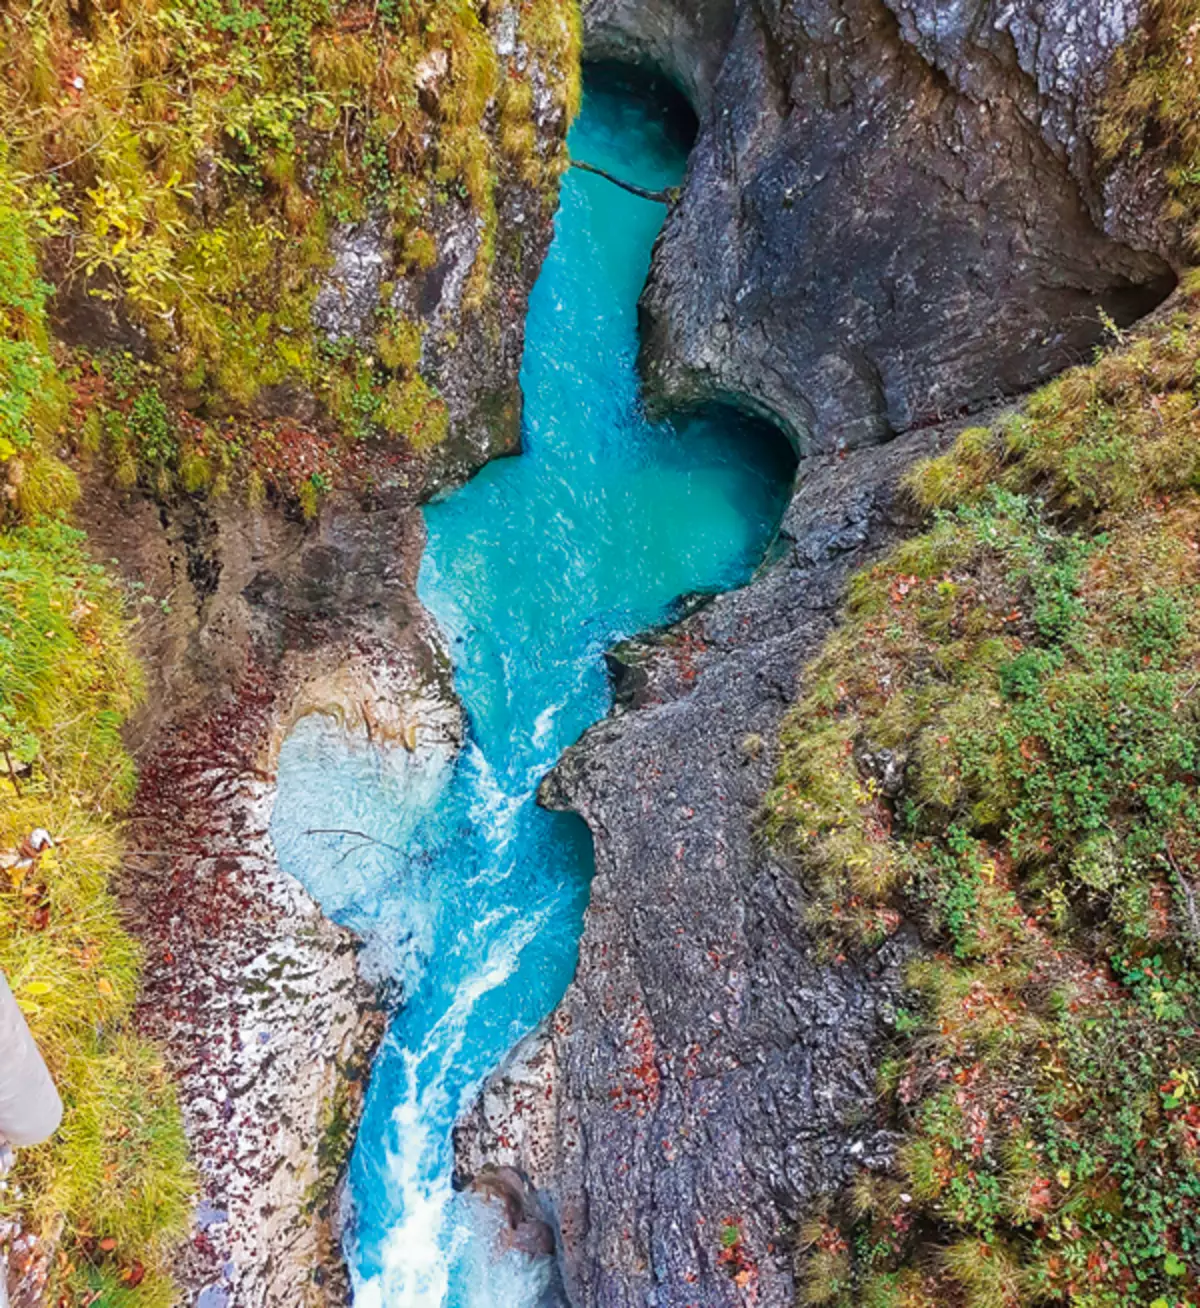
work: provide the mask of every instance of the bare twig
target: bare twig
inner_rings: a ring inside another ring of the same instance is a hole
[[[1175,857],[1168,839],[1165,843],[1168,860],[1174,874],[1177,889],[1184,903],[1191,942],[1194,949],[1200,945],[1200,909],[1197,904],[1195,889],[1185,876]]]
[[[329,834],[355,837],[363,842],[381,847],[403,856],[407,851],[358,830],[334,828],[315,828],[306,830],[304,834],[310,836]]]
[[[18,798],[22,798],[22,792],[17,778],[16,771],[8,748],[6,745],[3,750],[4,757],[8,772],[9,781],[10,780]]]
[[[570,163],[572,167],[600,177],[636,196],[649,201],[670,206],[677,194],[677,188],[670,188],[659,191],[651,190],[626,181],[592,164],[572,159]]]

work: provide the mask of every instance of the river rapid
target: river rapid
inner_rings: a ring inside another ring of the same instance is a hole
[[[418,594],[444,637],[469,727],[462,752],[437,767],[356,744],[323,718],[304,719],[283,745],[272,833],[282,866],[305,884],[330,916],[364,936],[371,965],[396,978],[404,996],[377,1058],[349,1178],[355,1221],[348,1255],[360,1308],[520,1308],[537,1303],[551,1273],[548,1260],[495,1251],[500,1212],[452,1189],[452,1124],[509,1049],[553,1009],[572,977],[593,864],[589,833],[580,819],[536,806],[536,787],[560,754],[611,707],[603,651],[621,639],[669,620],[681,595],[730,589],[748,580],[774,536],[795,468],[782,438],[725,410],[669,425],[646,420],[637,379],[637,302],[665,208],[574,170],[564,178],[556,235],[530,302],[522,380],[525,402],[522,455],[486,465],[469,484],[426,506],[427,541]],[[573,155],[655,190],[681,181],[688,143],[676,117],[652,90],[611,74],[590,79],[570,144]],[[365,830],[386,844],[348,849],[344,837],[306,835],[314,827]]]

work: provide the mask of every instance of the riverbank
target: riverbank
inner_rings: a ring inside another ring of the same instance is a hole
[[[265,837],[272,733],[294,718],[299,684],[346,721],[364,721],[346,697],[371,699],[373,732],[437,660],[405,635],[420,619],[409,585],[420,547],[416,502],[516,444],[525,297],[545,247],[578,57],[574,6],[540,0],[519,6],[419,5],[368,15],[341,4],[288,14],[175,6],[77,18],[17,5],[0,24],[9,133],[2,198],[27,245],[5,242],[20,294],[5,301],[0,525],[7,564],[40,540],[37,575],[5,590],[0,611],[20,655],[46,638],[69,655],[32,686],[6,681],[0,718],[27,801],[54,791],[56,810],[30,823],[70,831],[85,807],[102,837],[60,882],[89,890],[89,902],[28,902],[35,885],[5,887],[4,965],[33,985],[18,996],[28,1012],[59,1006],[99,1042],[87,1085],[106,1112],[91,1113],[72,1070],[62,1144],[24,1154],[2,1205],[21,1247],[37,1237],[54,1294],[83,1303],[99,1291],[149,1305],[170,1299],[171,1246],[187,1225],[190,1146],[205,1200],[178,1273],[189,1296],[251,1303],[279,1288],[289,1301],[336,1301],[341,1252],[315,1225],[351,1128],[353,1093],[335,1070],[367,1060],[375,1029],[350,946],[276,870]],[[132,799],[130,861],[118,880],[125,912],[144,932],[146,983],[135,1024],[165,1041],[166,1062],[181,1075],[185,1143],[171,1078],[129,1021],[142,961],[108,891],[120,856],[118,820]],[[254,976],[265,954],[330,997],[309,1033],[299,1000],[281,975]],[[246,1082],[235,1066],[254,1050],[263,1085],[249,1125],[226,1115]],[[75,731],[87,765],[64,772],[45,738]],[[111,1124],[121,1101],[137,1106],[156,1148]],[[43,1021],[38,1028],[60,1077],[72,1046]],[[71,988],[46,970],[56,941],[69,950]],[[117,736],[121,722],[146,775],[139,793]],[[59,906],[106,929],[99,952]],[[372,531],[393,532],[393,548],[362,559]],[[31,804],[4,803],[3,819],[21,825]],[[88,545],[65,525],[72,508],[90,535]],[[120,583],[100,583],[85,549]],[[108,766],[106,786],[90,789],[91,768]],[[274,1061],[297,1074],[272,1081]]]

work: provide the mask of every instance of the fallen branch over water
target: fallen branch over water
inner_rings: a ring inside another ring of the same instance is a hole
[[[671,205],[678,194],[678,188],[669,188],[659,191],[651,190],[626,181],[592,164],[572,159],[571,167],[596,175],[640,198],[665,205]]]
[[[339,835],[353,837],[366,844],[379,846],[397,854],[404,855],[406,851],[361,831],[351,829],[329,828],[306,829],[304,834],[308,836],[323,835]],[[343,853],[343,859],[350,853],[356,852],[363,847],[361,844]]]

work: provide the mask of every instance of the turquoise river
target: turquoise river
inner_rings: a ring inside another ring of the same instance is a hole
[[[378,1056],[351,1168],[354,1225],[349,1253],[358,1308],[525,1308],[536,1303],[550,1270],[520,1253],[497,1254],[493,1213],[451,1188],[453,1121],[510,1048],[554,1008],[573,976],[592,866],[590,836],[578,817],[545,812],[534,802],[537,785],[562,752],[608,710],[612,697],[602,653],[618,640],[666,621],[683,594],[729,589],[747,581],[775,534],[794,466],[782,439],[724,411],[673,425],[650,423],[642,410],[636,368],[638,299],[665,208],[574,170],[564,180],[554,242],[530,300],[522,377],[525,405],[522,456],[492,462],[464,487],[426,506],[428,544],[419,579],[419,596],[443,634],[469,725],[465,747],[438,775],[412,777],[317,719],[303,720],[284,745],[272,828],[282,865],[306,884],[331,915],[363,935],[376,964],[395,974],[404,995]],[[687,144],[661,100],[617,77],[591,78],[571,141],[572,154],[654,189],[676,184],[685,170]],[[406,854],[373,847],[348,854],[338,837],[305,836],[312,827],[362,829]]]

